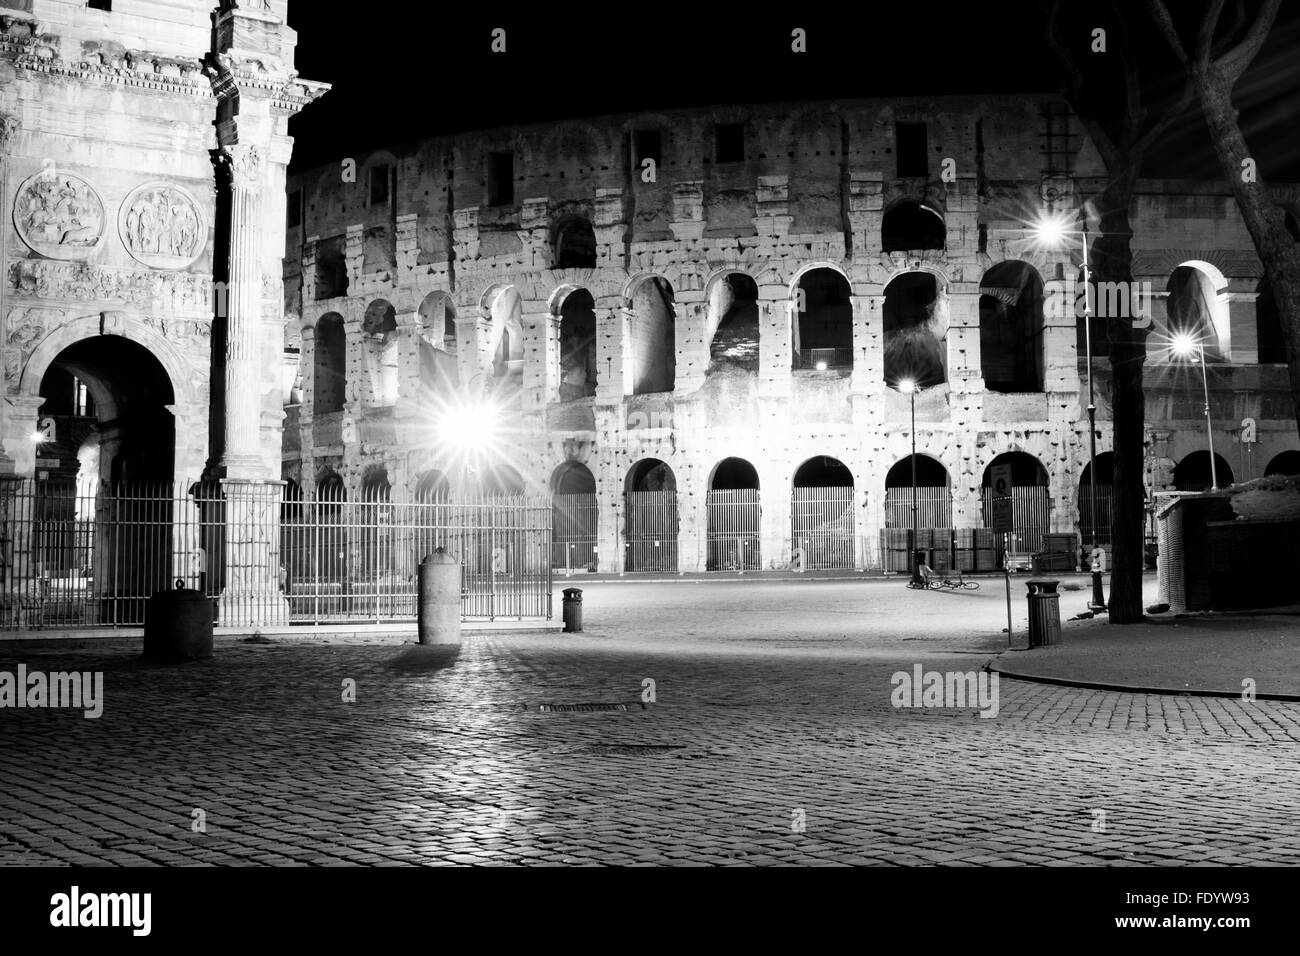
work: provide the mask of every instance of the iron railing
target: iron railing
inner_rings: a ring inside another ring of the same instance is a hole
[[[545,619],[551,616],[551,502],[520,497],[480,498],[395,503],[379,492],[348,502],[340,487],[312,500],[281,500],[278,485],[205,482],[188,487],[159,484],[96,488],[26,479],[0,482],[0,628],[140,627],[147,598],[178,583],[212,597],[217,624],[274,623],[378,622],[415,620],[419,561],[439,545],[463,560],[462,613],[465,619]]]
[[[577,494],[555,494],[552,498],[552,515],[553,538],[551,563],[554,569],[569,572],[575,570],[596,571],[598,566],[598,508],[596,495],[592,493]]]
[[[1050,515],[1051,507],[1049,489],[1045,486],[1018,486],[1012,488],[1012,531],[1009,550],[1015,552],[1040,552],[1043,548],[1043,535],[1050,531]],[[986,486],[982,491],[982,513],[984,526],[992,525],[992,504],[993,490]]]
[[[760,569],[762,565],[760,534],[761,508],[758,489],[736,489],[732,490],[710,490],[707,495],[707,547],[706,570],[739,571]]]
[[[791,510],[793,547],[799,550],[801,558],[800,566],[807,570],[850,569],[856,567],[855,548],[855,525],[853,487],[795,487],[792,492]]]
[[[678,545],[679,515],[676,491],[637,491],[625,493],[624,570],[631,572],[654,571],[678,571]]]
[[[946,486],[918,486],[916,490],[917,517],[915,526],[920,529],[947,528],[952,527],[952,490]],[[885,498],[885,529],[906,529],[912,527],[912,488],[908,485],[887,488]]]

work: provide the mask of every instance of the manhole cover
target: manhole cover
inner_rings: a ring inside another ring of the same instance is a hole
[[[588,703],[586,704],[540,704],[537,709],[541,712],[625,712],[631,709],[644,709],[641,704],[611,703]]]

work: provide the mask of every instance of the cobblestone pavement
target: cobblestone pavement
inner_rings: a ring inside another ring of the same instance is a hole
[[[103,670],[107,703],[97,720],[72,710],[0,710],[0,864],[410,864],[414,863],[735,864],[1200,864],[1300,862],[1300,704],[1123,694],[1001,681],[998,714],[891,706],[891,675],[900,670],[974,671],[1006,643],[997,625],[1006,608],[998,591],[936,596],[908,592],[895,581],[795,585],[607,585],[586,590],[587,634],[475,636],[455,651],[378,643],[341,645],[220,643],[215,660],[171,668],[144,666],[129,649],[0,650],[0,670]],[[626,704],[627,710],[575,712],[540,709],[564,704]],[[655,703],[641,707],[646,678],[654,681]],[[356,702],[343,702],[344,680],[356,681]],[[205,816],[205,832],[193,832],[196,809]]]

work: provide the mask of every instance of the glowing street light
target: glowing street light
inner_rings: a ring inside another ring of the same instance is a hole
[[[1086,367],[1088,402],[1087,406],[1089,442],[1089,505],[1091,552],[1095,554],[1097,547],[1096,483],[1096,438],[1092,343],[1091,338],[1090,271],[1088,260],[1088,232],[1085,218],[1080,229],[1072,229],[1073,218],[1060,215],[1045,215],[1031,229],[1036,239],[1045,246],[1060,246],[1070,238],[1079,237],[1081,241],[1084,290],[1084,312]],[[1090,561],[1092,577],[1092,608],[1099,611],[1106,608],[1101,572],[1096,561]]]
[[[1204,343],[1197,337],[1185,331],[1174,333],[1170,345],[1171,351],[1180,358],[1189,359],[1194,355],[1198,355],[1202,373],[1204,396],[1204,414],[1206,421],[1209,449],[1212,490],[1218,490],[1216,465],[1213,438],[1211,409],[1208,391],[1208,377],[1206,369]]]

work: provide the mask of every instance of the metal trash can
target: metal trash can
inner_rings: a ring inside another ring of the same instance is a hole
[[[562,605],[563,611],[563,632],[582,632],[583,628],[582,611],[582,590],[578,588],[565,588],[562,593],[563,599]]]
[[[146,603],[144,627],[144,659],[172,663],[211,658],[213,654],[213,601],[197,589],[178,588],[172,590],[156,592]]]
[[[1059,580],[1036,578],[1026,582],[1028,590],[1028,644],[1029,648],[1060,644],[1062,639],[1059,604],[1060,595],[1057,591]]]

